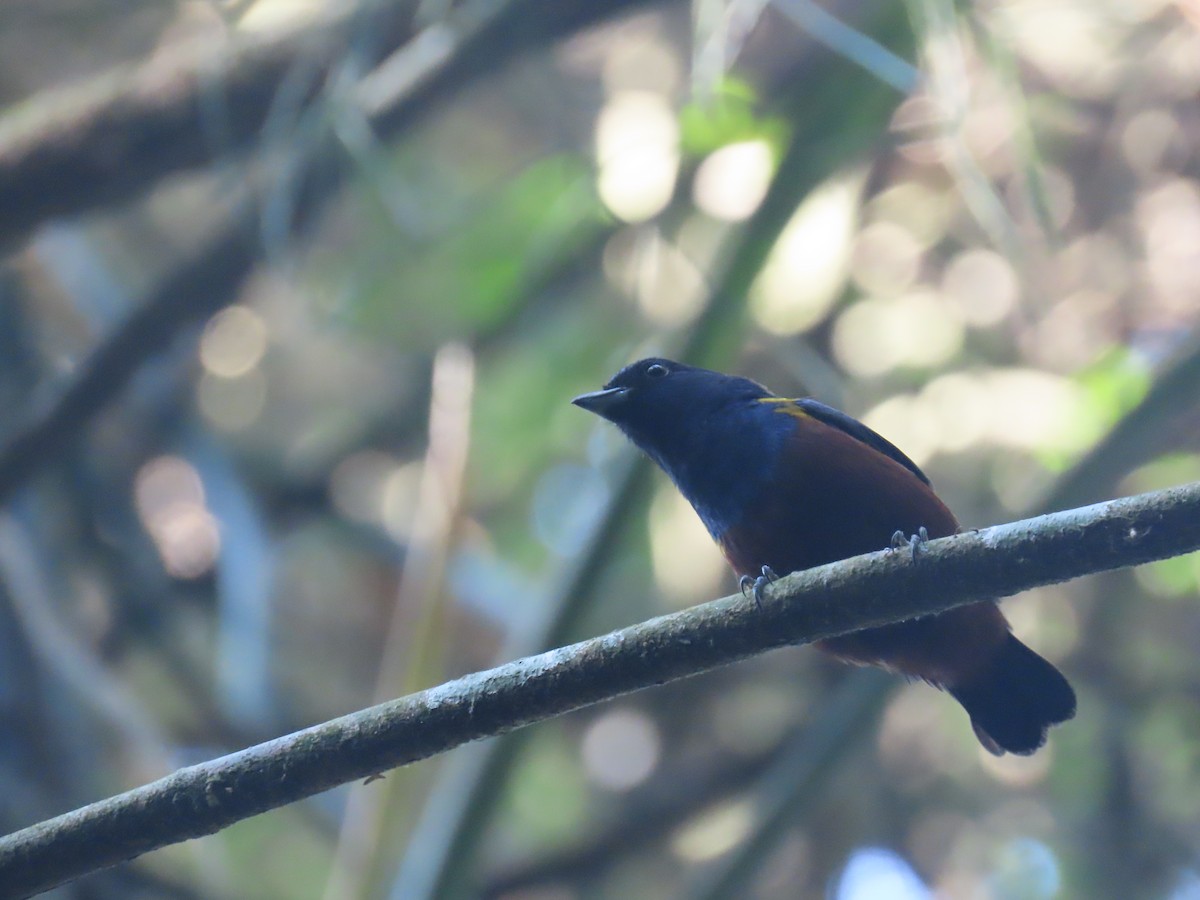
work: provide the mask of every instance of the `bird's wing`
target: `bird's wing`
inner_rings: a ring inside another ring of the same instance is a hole
[[[815,419],[840,430],[904,466],[926,484],[930,484],[929,479],[917,465],[892,443],[862,423],[841,411],[808,397],[790,401],[801,410]]]

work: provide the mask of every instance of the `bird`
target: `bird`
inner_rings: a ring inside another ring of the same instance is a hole
[[[660,358],[646,358],[624,367],[600,389],[574,398],[572,403],[613,423],[666,473],[696,512],[743,585],[754,584],[757,601],[765,579],[893,546],[893,536],[945,537],[961,529],[920,468],[891,442],[851,416],[814,399],[778,397],[755,381]],[[1074,717],[1076,694],[1061,672],[1014,636],[1006,619],[994,601],[982,601],[930,615],[821,640],[817,647],[848,663],[877,666],[947,691],[965,709],[979,743],[992,754],[1030,755],[1046,743],[1048,728]]]

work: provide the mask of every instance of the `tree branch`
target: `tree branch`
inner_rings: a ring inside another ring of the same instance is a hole
[[[1175,556],[1200,548],[1200,483],[930,541],[913,554],[885,550],[794,574],[769,587],[763,609],[736,595],[472,675],[288,735],[206,763],[181,770],[161,780],[0,838],[0,881],[12,896],[26,896],[159,847],[208,834],[238,821],[342,784],[440,753],[467,742],[499,734],[623,694],[702,672],[786,644],[799,644],[943,610],[1089,574]]]
[[[358,69],[369,70],[420,32],[415,19],[419,4],[410,0],[361,0],[331,14],[263,37],[243,38],[214,48],[209,42],[188,44],[138,67],[120,68],[86,84],[36,96],[0,120],[0,249],[18,241],[44,221],[131,199],[171,174],[204,166],[223,156],[245,151],[261,143],[263,130],[286,95],[293,117],[322,99],[325,81],[350,61]],[[642,4],[641,0],[616,0],[603,4],[533,0],[468,4],[425,33],[439,32],[441,40],[468,23],[470,45],[452,56],[449,73],[427,92],[431,101],[497,68],[522,50],[541,45]],[[408,118],[426,111],[411,103],[372,114],[373,126],[386,135],[408,124]],[[483,18],[491,18],[487,28],[472,29]]]
[[[256,144],[284,85],[303,67],[305,71],[295,102],[298,111],[319,98],[324,80],[353,51],[359,51],[358,63],[369,66],[413,36],[416,3],[369,0],[282,32],[213,46],[210,41],[191,43],[138,67],[122,68],[93,81],[31,98],[0,121],[0,246],[20,238],[47,219],[129,199],[174,172],[198,167]]]
[[[234,301],[237,289],[266,253],[260,242],[260,214],[254,197],[238,205],[225,226],[153,289],[126,321],[82,363],[78,371],[52,401],[39,403],[24,412],[12,438],[0,447],[0,506],[7,502],[17,489],[66,450],[91,418],[118,395],[141,366],[188,326]],[[463,6],[442,29],[441,46],[451,49],[415,55],[402,78],[385,62],[358,85],[367,84],[354,98],[372,128],[380,135],[394,140],[453,94],[522,53],[631,10],[666,0],[612,0],[605,4],[543,0],[480,0]],[[294,160],[296,188],[291,202],[293,231],[311,221],[347,176],[347,164],[334,138],[328,135]],[[0,160],[0,209],[4,209],[2,164]],[[403,61],[404,48],[389,61]]]

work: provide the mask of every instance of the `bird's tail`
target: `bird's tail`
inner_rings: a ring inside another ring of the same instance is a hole
[[[1051,725],[1071,719],[1076,712],[1076,696],[1066,678],[1052,665],[1010,634],[994,660],[967,683],[948,687],[949,691],[968,712],[975,734],[986,749],[997,755],[1009,752],[1020,755],[1030,755],[1045,743],[1047,730]]]

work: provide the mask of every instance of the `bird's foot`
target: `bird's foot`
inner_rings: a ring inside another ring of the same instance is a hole
[[[929,536],[925,526],[921,526],[916,534],[907,538],[902,530],[895,531],[892,537],[889,550],[896,551],[903,549],[909,549],[911,556],[911,562],[916,563],[920,546],[929,541]]]
[[[752,594],[757,608],[761,610],[763,603],[763,592],[766,586],[772,582],[778,580],[779,576],[768,566],[762,566],[760,575],[756,577],[744,575],[739,579],[739,586],[744,596],[748,589],[752,589]]]

